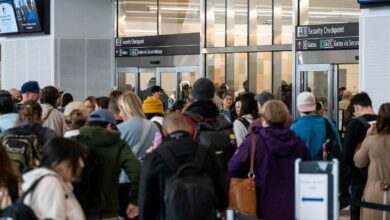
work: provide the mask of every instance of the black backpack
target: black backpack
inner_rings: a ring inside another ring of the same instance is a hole
[[[230,159],[233,155],[236,149],[236,142],[233,129],[233,124],[226,119],[223,115],[218,115],[215,119],[211,120],[204,120],[203,117],[195,113],[189,112],[184,113],[197,122],[197,127],[195,133],[195,141],[199,143],[208,147],[212,148],[217,155],[221,160],[224,168],[227,170],[227,166]]]
[[[71,139],[79,143],[84,149],[84,157],[83,159],[84,163],[84,167],[80,177],[78,181],[73,184],[74,189],[73,190],[75,196],[79,202],[85,214],[89,214],[88,211],[88,207],[99,207],[100,215],[102,210],[105,206],[105,197],[101,189],[99,176],[100,177],[98,165],[99,161],[97,157],[94,153],[92,149],[88,144],[86,140],[82,135],[71,137]]]
[[[332,130],[330,123],[327,118],[323,118],[324,120],[325,125],[326,129],[326,139],[328,140],[326,146],[327,161],[331,161],[334,159],[338,159],[340,162],[342,159],[341,146],[337,143],[333,133]]]
[[[38,220],[38,219],[33,210],[28,206],[23,203],[23,201],[27,195],[27,194],[32,193],[38,184],[43,178],[48,176],[52,176],[56,177],[56,176],[52,174],[47,174],[49,175],[44,175],[39,178],[33,182],[29,189],[20,197],[17,200],[13,205],[2,210],[0,210],[0,219],[22,220]]]
[[[25,172],[38,166],[40,159],[40,146],[37,135],[35,133],[25,129],[17,127],[9,130],[2,138],[1,141],[3,146],[7,152],[15,168],[21,173]]]
[[[170,169],[174,174],[166,179],[164,191],[164,204],[163,215],[165,220],[216,220],[216,205],[217,201],[214,189],[214,185],[213,181],[202,169],[207,153],[207,147],[199,145],[193,162],[179,165],[175,157],[166,146],[159,147],[156,151],[164,160]]]

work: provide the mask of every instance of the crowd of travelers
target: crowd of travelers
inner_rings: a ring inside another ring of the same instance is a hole
[[[321,104],[311,92],[302,92],[296,98],[296,107],[300,115],[294,120],[291,115],[291,106],[287,106],[285,100],[278,100],[271,92],[251,93],[246,85],[246,90],[236,96],[225,84],[218,86],[208,79],[200,78],[191,86],[187,84],[183,97],[169,106],[165,104],[165,94],[163,88],[154,84],[146,90],[139,92],[114,90],[106,96],[96,97],[90,96],[81,101],[73,99],[72,95],[54,86],[40,87],[38,81],[27,81],[19,89],[0,90],[0,219],[14,216],[16,212],[28,213],[15,206],[28,207],[37,219],[138,219],[142,220],[181,219],[226,219],[225,212],[230,206],[229,182],[231,178],[254,177],[257,202],[254,217],[268,220],[295,219],[294,204],[294,163],[296,159],[309,160],[329,160],[336,158],[340,160],[340,196],[376,203],[390,202],[390,161],[387,154],[390,147],[390,103],[385,103],[380,106],[378,114],[374,113],[370,97],[364,92],[353,94],[344,90],[340,92],[340,108],[343,112],[342,128],[338,129]],[[382,219],[382,212],[351,205],[349,214],[352,219]],[[329,150],[329,141],[339,149]]]

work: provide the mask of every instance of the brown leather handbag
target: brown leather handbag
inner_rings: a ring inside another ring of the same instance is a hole
[[[257,207],[256,190],[254,168],[255,149],[256,141],[256,136],[253,134],[252,139],[250,157],[250,170],[248,174],[248,178],[243,179],[241,178],[231,178],[230,182],[229,197],[229,208],[237,210],[240,214],[248,216],[257,216]]]

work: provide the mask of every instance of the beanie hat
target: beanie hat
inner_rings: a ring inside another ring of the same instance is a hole
[[[102,122],[106,122],[112,124],[112,125],[116,125],[116,121],[114,115],[110,112],[107,110],[103,109],[99,109],[91,113],[88,119],[89,122],[96,121]]]
[[[310,92],[303,92],[299,94],[297,98],[297,108],[299,112],[311,112],[315,111],[316,107],[316,103],[314,94]]]
[[[267,101],[272,100],[276,99],[275,98],[275,97],[272,93],[264,91],[262,93],[258,94],[255,95],[255,100],[259,102],[262,105],[264,105]]]
[[[84,116],[88,116],[88,112],[83,102],[78,101],[74,101],[69,103],[68,103],[65,107],[63,115],[66,116],[70,116],[73,111],[76,110],[80,110],[83,114]]]
[[[40,92],[40,88],[38,82],[36,81],[29,81],[25,83],[24,83],[21,88],[21,93],[23,94],[29,92],[35,93],[39,93]]]
[[[214,85],[212,81],[206,78],[200,78],[194,83],[192,91],[192,95],[195,99],[199,101],[203,100],[204,101],[208,100],[212,100],[214,96],[215,90],[215,89]]]
[[[157,98],[153,96],[150,96],[146,99],[145,99],[142,105],[143,111],[146,114],[159,113],[163,114],[163,106],[162,101]]]

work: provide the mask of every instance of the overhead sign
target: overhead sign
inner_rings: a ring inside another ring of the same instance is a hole
[[[301,26],[296,26],[296,36],[295,47],[297,51],[320,50],[327,50],[350,49],[359,49],[359,23],[342,23],[338,24],[313,25]]]
[[[123,38],[117,38],[115,41],[115,57],[129,57],[152,56],[181,55],[200,54],[200,33],[189,33],[187,34],[164,35],[152,36],[139,37]]]

